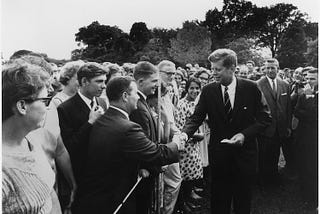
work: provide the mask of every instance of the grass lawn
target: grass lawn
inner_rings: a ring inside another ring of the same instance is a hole
[[[299,193],[298,179],[290,180],[283,176],[284,186],[276,188],[262,189],[258,186],[254,186],[253,190],[252,205],[251,214],[315,214],[319,212],[316,210],[310,210],[304,205]],[[280,175],[285,164],[285,162],[282,153],[279,161],[279,169]],[[207,214],[211,213],[209,209],[206,209],[202,211],[197,213]]]

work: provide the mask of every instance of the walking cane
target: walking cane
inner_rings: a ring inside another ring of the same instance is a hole
[[[126,196],[121,203],[113,213],[114,214],[118,213],[118,212],[126,201],[131,194],[142,179],[142,178],[139,174],[137,181]]]
[[[156,183],[156,191],[155,189],[156,195],[155,193],[156,199],[156,214],[161,214],[161,213],[163,206],[163,172],[160,172],[160,173],[157,178]],[[161,141],[161,135],[160,131],[161,123],[161,81],[160,72],[158,72],[158,95],[157,93],[158,101],[157,105],[158,104],[157,108],[158,112],[158,117],[157,126],[158,124],[157,133],[157,139],[159,144]]]

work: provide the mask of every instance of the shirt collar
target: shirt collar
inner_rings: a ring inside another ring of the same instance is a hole
[[[117,107],[110,105],[109,109],[110,108],[112,108],[119,111],[120,112],[125,115],[125,116],[129,121],[129,114],[125,111]]]
[[[79,91],[78,92],[79,96],[80,96],[85,103],[86,103],[89,108],[90,110],[91,108],[91,106],[90,105],[92,100],[91,100],[85,96]],[[93,101],[96,102],[94,98],[93,97]]]
[[[147,97],[146,96],[146,95],[139,90],[138,89],[138,93],[144,98],[145,101]]]
[[[267,77],[268,81],[270,84],[271,86],[273,83],[273,79],[276,85],[277,84],[277,80],[276,82],[277,77],[274,79],[269,78],[266,74],[266,79]]]

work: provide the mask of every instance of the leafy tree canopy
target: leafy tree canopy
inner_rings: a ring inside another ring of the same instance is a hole
[[[210,34],[205,27],[200,26],[199,23],[186,21],[183,25],[182,29],[179,29],[177,35],[176,39],[171,39],[171,47],[169,51],[170,56],[177,62],[182,65],[189,63],[193,63],[206,64],[207,62],[207,57],[210,52],[211,43]]]

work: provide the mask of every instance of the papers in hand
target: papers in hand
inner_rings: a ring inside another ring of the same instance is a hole
[[[232,144],[236,143],[232,140],[228,139],[224,139],[220,141],[222,142],[220,143]]]

